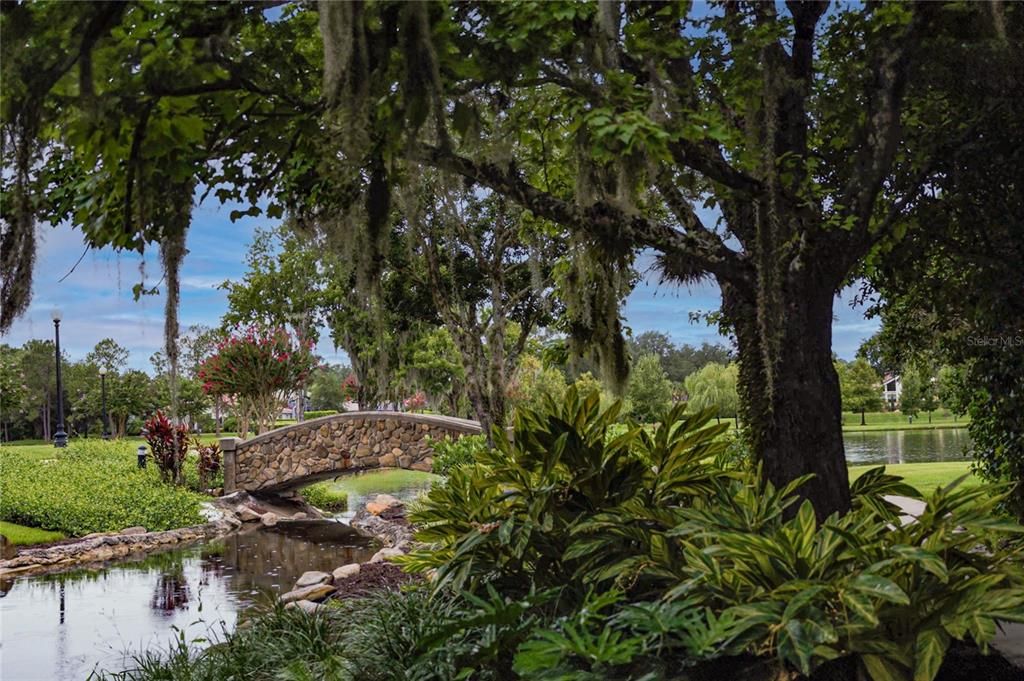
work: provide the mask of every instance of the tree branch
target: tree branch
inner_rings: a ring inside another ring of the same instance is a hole
[[[443,149],[423,144],[415,144],[407,150],[407,156],[411,161],[463,176],[491,189],[523,206],[539,216],[593,237],[602,242],[621,241],[624,237],[638,246],[649,246],[666,253],[685,253],[707,271],[723,278],[746,278],[747,270],[738,254],[725,247],[719,238],[710,231],[681,232],[669,225],[655,222],[641,215],[627,215],[615,206],[601,202],[585,208],[540,190],[524,180],[521,173],[511,164],[503,167],[493,163],[476,161]]]

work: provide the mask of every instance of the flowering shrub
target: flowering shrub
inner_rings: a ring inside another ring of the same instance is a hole
[[[424,409],[426,405],[426,396],[421,390],[413,395],[403,400],[403,405],[406,411],[413,412]]]
[[[184,480],[182,470],[182,466],[188,450],[188,427],[184,424],[173,424],[162,412],[158,411],[150,419],[145,422],[146,439],[150,446],[153,459],[165,481],[174,484],[183,484]]]
[[[218,344],[216,353],[204,361],[198,374],[206,394],[231,396],[236,404],[239,423],[245,423],[250,416],[255,422],[258,434],[274,427],[274,423],[288,392],[308,378],[317,365],[312,340],[301,341],[282,328],[266,329],[253,326],[242,332],[232,333],[227,339]]]

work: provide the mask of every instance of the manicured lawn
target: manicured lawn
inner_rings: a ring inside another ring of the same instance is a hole
[[[4,535],[11,544],[18,545],[31,545],[60,540],[65,538],[64,534],[21,525],[4,521],[0,521],[0,534]]]
[[[886,465],[886,472],[903,477],[907,483],[924,493],[932,492],[936,487],[947,485],[965,474],[970,474],[970,462],[944,462],[897,464]],[[855,479],[864,472],[877,466],[869,465],[855,466],[849,468],[851,480]],[[972,474],[961,484],[968,485],[978,485],[984,481]]]

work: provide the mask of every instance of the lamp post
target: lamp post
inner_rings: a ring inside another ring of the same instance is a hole
[[[99,370],[99,374],[101,378],[101,400],[102,422],[102,439],[107,440],[111,438],[109,419],[106,403],[106,396],[105,377],[108,370],[106,366],[101,366]]]
[[[60,448],[66,447],[67,443],[67,435],[65,431],[63,407],[63,391],[61,365],[61,358],[59,336],[59,327],[61,319],[61,311],[55,309],[52,313],[52,319],[54,323],[55,331],[56,380],[57,388],[57,429],[54,435],[54,446]]]

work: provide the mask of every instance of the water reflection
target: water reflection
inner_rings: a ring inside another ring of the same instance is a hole
[[[966,429],[950,429],[886,431],[870,432],[852,432],[844,433],[844,443],[847,461],[853,465],[866,464],[890,464],[947,461],[963,461],[966,457],[965,452],[970,446],[970,439]]]
[[[377,548],[354,536],[351,529],[338,523],[337,531],[329,533],[301,532],[299,537],[260,529],[224,538],[214,543],[160,553],[114,565],[106,570],[86,571],[12,580],[7,595],[0,602],[0,676],[4,681],[84,679],[97,664],[102,669],[119,670],[131,663],[123,653],[151,647],[165,648],[176,635],[175,628],[184,631],[187,639],[194,639],[232,629],[241,610],[290,588],[301,573],[310,569],[330,570],[345,563],[367,561]]]

